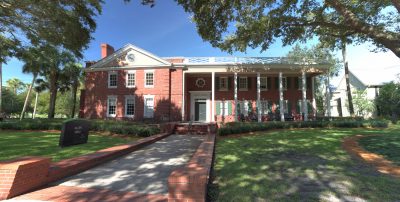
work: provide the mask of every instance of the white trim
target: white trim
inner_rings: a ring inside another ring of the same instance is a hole
[[[205,99],[206,101],[206,122],[210,122],[210,102],[211,92],[209,91],[190,91],[190,112],[190,120],[193,121],[194,121],[195,117],[194,118],[195,104],[195,100],[198,99]]]
[[[145,118],[152,118],[154,117],[154,113],[155,109],[154,110],[155,104],[155,99],[154,101],[155,95],[143,95],[144,99],[142,100],[144,101],[143,116]],[[147,113],[146,115],[146,99],[153,99],[153,110],[151,113]]]
[[[134,117],[136,113],[136,100],[134,95],[125,95],[125,100],[124,107],[125,109],[124,116],[130,118],[134,118]],[[127,100],[129,99],[133,99],[133,103],[134,107],[133,115],[127,115],[127,102],[128,104]]]
[[[248,77],[246,76],[239,76],[238,82],[239,90],[240,91],[248,91]],[[246,88],[241,88],[240,85],[240,80],[242,79],[245,78],[246,80]]]
[[[257,72],[257,102],[256,104],[257,108],[256,106],[257,112],[257,121],[260,122],[261,122],[261,114],[260,99],[261,90],[260,85],[261,87],[261,81],[260,74],[261,73]]]
[[[116,117],[117,111],[118,102],[117,104],[118,101],[117,96],[113,95],[109,95],[111,96],[107,96],[107,117]],[[109,114],[109,110],[110,104],[109,106],[110,102],[110,99],[115,99],[115,114]]]
[[[135,88],[136,86],[136,70],[128,70],[127,72],[126,70],[126,75],[125,84],[126,88]],[[130,74],[134,74],[134,84],[131,86],[128,85],[128,75]]]
[[[215,72],[212,72],[212,82],[211,80],[212,84],[211,91],[212,91],[211,106],[211,121],[214,122],[215,120]]]
[[[100,67],[105,64],[109,62],[126,52],[133,49],[134,50],[155,60],[165,65],[171,66],[172,64],[169,62],[157,56],[138,47],[128,43],[123,47],[118,50],[112,54],[102,59],[96,63],[91,66],[90,68],[96,68]]]
[[[234,116],[234,120],[237,121],[238,121],[238,111],[237,107],[238,101],[238,90],[237,81],[238,83],[237,79],[238,81],[237,76],[237,72],[234,72],[234,110],[235,108]]]
[[[182,116],[181,114],[182,118],[182,121],[185,121],[185,103],[186,105],[185,100],[186,96],[185,95],[185,73],[186,72],[182,71],[182,110],[181,108],[182,112],[181,110]]]
[[[228,91],[228,85],[229,85],[228,83],[229,81],[227,76],[221,76],[223,77],[219,77],[219,81],[218,85],[219,83],[218,90],[219,91]],[[223,89],[221,86],[221,80],[224,79],[225,79],[225,86]]]
[[[154,88],[155,84],[155,71],[153,70],[145,70],[144,73],[144,87],[147,88]],[[148,73],[152,73],[153,75],[153,85],[147,85],[147,78],[146,78]]]
[[[117,88],[118,86],[118,72],[116,71],[108,71],[107,81],[108,83],[108,88]],[[114,86],[110,86],[110,76],[112,75],[116,75],[116,85]]]

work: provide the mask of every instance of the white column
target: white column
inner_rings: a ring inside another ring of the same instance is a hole
[[[257,72],[257,105],[256,103],[257,109],[257,114],[258,122],[261,122],[261,111],[260,106],[261,108],[260,99],[260,74],[261,73]]]
[[[212,95],[211,106],[212,107],[211,114],[212,118],[211,116],[211,122],[214,122],[215,120],[215,116],[214,118],[215,112],[215,101],[214,103],[215,95],[215,72],[212,72],[212,88],[211,86],[212,90],[211,88]]]
[[[304,121],[307,121],[308,119],[308,109],[306,95],[306,75],[305,71],[302,71],[302,97],[303,105],[302,103],[303,107],[302,108],[304,116]]]
[[[312,87],[312,99],[313,115],[315,119],[316,116],[317,109],[316,105],[315,92],[315,77],[311,77]]]
[[[234,76],[234,107],[235,111],[234,115],[235,119],[233,120],[238,121],[238,108],[237,110],[238,99],[237,92],[238,94],[237,85],[237,74],[235,71]]]
[[[185,121],[185,73],[183,69],[182,72],[182,107],[181,111],[182,121]]]
[[[280,118],[283,123],[285,121],[284,117],[284,113],[283,98],[283,89],[282,76],[282,72],[279,72],[279,97],[280,113]]]

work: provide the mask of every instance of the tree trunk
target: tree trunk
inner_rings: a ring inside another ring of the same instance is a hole
[[[38,94],[40,93],[36,92],[35,102],[34,109],[32,117],[32,119],[35,119],[36,115],[37,106],[38,98]]]
[[[54,118],[55,114],[55,108],[57,92],[57,85],[58,74],[56,69],[54,68],[53,67],[51,71],[50,69],[49,82],[50,100],[49,106],[48,117],[49,118],[51,119]]]
[[[20,116],[20,120],[22,120],[24,117],[27,106],[31,92],[35,81],[37,76],[37,74],[34,74],[33,77],[31,84],[28,88],[27,96],[26,97],[22,111]]]
[[[345,71],[346,87],[348,100],[349,112],[352,117],[354,116],[354,110],[351,91],[350,85],[349,74],[348,62],[346,59],[346,40],[344,39],[342,39],[342,53],[344,65]]]
[[[78,85],[77,84],[78,81],[75,80],[73,84],[72,90],[72,94],[73,102],[71,113],[71,118],[74,118],[75,114],[76,104],[76,97]]]

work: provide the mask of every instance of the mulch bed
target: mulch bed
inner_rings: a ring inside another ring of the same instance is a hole
[[[348,152],[353,155],[359,158],[360,158],[367,163],[375,167],[379,172],[400,178],[400,166],[397,166],[392,162],[386,159],[382,156],[365,150],[358,144],[358,140],[365,137],[372,136],[378,136],[376,135],[355,135],[357,136],[353,136],[345,138],[342,143],[342,147]]]

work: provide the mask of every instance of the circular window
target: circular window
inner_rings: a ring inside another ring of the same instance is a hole
[[[126,60],[129,62],[134,62],[135,60],[135,55],[132,53],[128,53],[126,56]]]
[[[196,86],[200,88],[203,88],[205,85],[205,80],[202,78],[198,78],[196,81]]]

